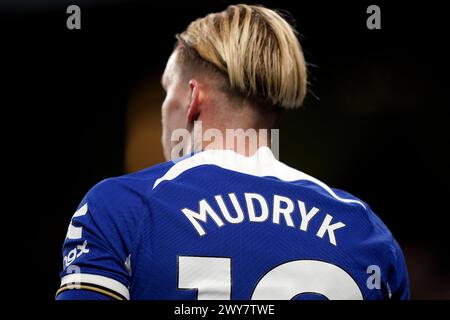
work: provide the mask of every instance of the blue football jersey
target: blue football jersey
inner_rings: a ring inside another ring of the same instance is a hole
[[[71,220],[63,247],[63,269],[57,299],[251,299],[409,299],[407,270],[401,249],[387,228],[366,203],[343,191],[331,188],[322,182],[284,164],[276,159],[269,148],[262,146],[254,156],[246,157],[229,150],[208,150],[191,155],[174,162],[166,162],[139,172],[102,181],[88,192]]]

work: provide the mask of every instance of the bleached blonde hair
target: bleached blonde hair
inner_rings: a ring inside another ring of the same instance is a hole
[[[222,12],[209,14],[192,22],[185,31],[177,36],[178,41],[176,47],[180,49],[182,62],[198,67],[205,67],[211,70],[216,69],[226,77],[230,90],[249,98],[254,98],[266,105],[279,107],[285,109],[291,109],[301,106],[307,91],[307,70],[301,46],[294,28],[276,11],[257,5],[238,4],[230,6]]]

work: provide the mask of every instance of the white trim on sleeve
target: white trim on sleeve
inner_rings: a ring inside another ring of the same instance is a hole
[[[65,285],[78,284],[92,284],[100,286],[116,292],[124,297],[128,300],[130,299],[130,296],[128,288],[120,282],[110,278],[103,276],[91,274],[74,273],[65,276],[61,278],[61,286]]]

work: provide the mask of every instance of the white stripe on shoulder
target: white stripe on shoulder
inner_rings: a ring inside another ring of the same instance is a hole
[[[261,177],[274,177],[284,181],[297,181],[304,180],[312,182],[318,185],[326,191],[333,197],[338,200],[347,203],[356,203],[366,209],[366,206],[360,201],[352,199],[341,198],[328,186],[319,180],[300,171],[290,167],[277,160],[273,155],[271,151],[268,147],[261,147],[253,156],[248,157],[238,154],[231,150],[208,150],[195,154],[176,163],[161,177],[154,182],[153,189],[155,189],[161,182],[173,180],[185,172],[202,165],[214,165],[229,170],[245,174]]]
[[[130,298],[129,291],[127,287],[120,282],[115,280],[108,277],[98,275],[90,274],[77,273],[73,273],[65,276],[61,278],[61,286],[67,284],[88,283],[98,285],[114,291],[118,293],[124,297],[129,300]]]

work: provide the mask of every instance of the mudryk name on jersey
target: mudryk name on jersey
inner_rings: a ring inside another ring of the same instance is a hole
[[[226,223],[235,224],[239,224],[247,220],[253,223],[265,223],[270,222],[276,224],[284,224],[289,227],[296,228],[300,231],[308,232],[310,223],[314,219],[323,219],[319,229],[313,230],[318,238],[323,238],[327,233],[330,244],[337,246],[337,243],[335,234],[336,230],[344,228],[345,224],[339,221],[332,223],[333,216],[327,213],[325,216],[318,214],[321,210],[315,206],[307,211],[307,205],[299,199],[293,200],[287,197],[279,195],[273,195],[273,206],[269,208],[268,202],[262,194],[254,193],[244,193],[245,207],[241,206],[235,193],[231,193],[224,195],[217,195],[212,199],[203,199],[198,202],[198,208],[194,209],[186,208],[181,209],[181,210],[201,237],[207,234],[202,225],[207,222],[208,217],[213,220],[218,227],[223,227]],[[294,225],[293,215],[297,215],[301,218],[299,225]],[[220,209],[220,214],[212,207],[211,203]],[[233,207],[233,215],[228,209]]]

